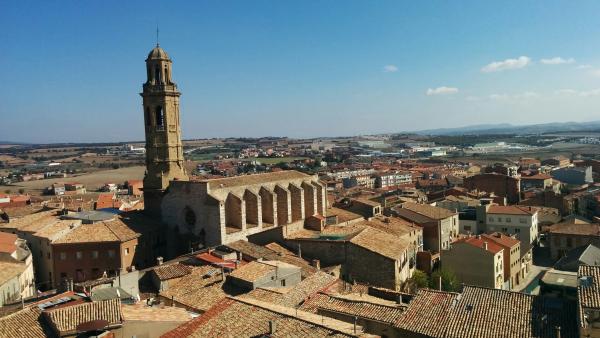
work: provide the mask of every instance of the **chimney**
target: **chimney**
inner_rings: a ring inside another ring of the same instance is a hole
[[[301,244],[298,244],[298,257],[301,258],[302,258]]]
[[[271,335],[275,334],[276,330],[276,323],[272,320],[270,320],[269,323],[269,334]]]
[[[486,250],[487,252],[488,248],[488,242],[487,241],[483,243],[483,247],[485,251]]]
[[[556,326],[555,328],[556,332],[556,338],[561,338],[561,328],[560,326]]]
[[[313,259],[312,262],[313,264],[312,265],[318,270],[320,270],[320,260],[317,259]]]
[[[225,272],[224,267],[221,267],[221,279],[224,283],[225,279]],[[236,264],[236,269],[237,267],[237,262]]]
[[[157,265],[159,265],[159,266],[163,264],[163,258],[164,257],[161,256],[157,257]]]
[[[442,291],[442,277],[440,276],[438,276],[438,290],[441,291]]]

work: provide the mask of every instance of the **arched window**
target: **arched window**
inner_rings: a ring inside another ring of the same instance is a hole
[[[164,68],[165,79],[165,83],[170,83],[170,75],[168,71],[168,67],[166,64]]]
[[[161,71],[159,66],[157,65],[155,68],[155,83],[157,84],[161,84],[162,82]]]
[[[151,125],[151,121],[150,108],[148,107],[146,107],[145,112],[145,117],[146,125],[150,126]]]
[[[160,129],[164,128],[164,113],[162,107],[163,106],[157,106],[156,109],[156,126]]]

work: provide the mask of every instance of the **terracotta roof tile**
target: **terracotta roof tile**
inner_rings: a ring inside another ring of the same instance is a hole
[[[51,336],[52,332],[44,323],[44,322],[40,317],[41,311],[37,308],[26,308],[22,310],[4,317],[0,318],[0,338],[43,338]]]
[[[184,264],[176,263],[177,264],[163,265],[159,266],[152,269],[158,278],[158,279],[162,281],[182,277],[191,273],[193,268]]]
[[[114,325],[122,323],[121,303],[119,299],[114,299],[105,301],[85,303],[57,309],[44,312],[44,314],[54,328],[56,332],[62,335],[75,333],[78,325],[87,322],[95,320],[106,320],[110,325]]]

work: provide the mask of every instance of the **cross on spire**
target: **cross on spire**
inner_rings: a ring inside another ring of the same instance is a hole
[[[156,34],[156,44],[158,48],[159,45],[159,28],[157,23]]]

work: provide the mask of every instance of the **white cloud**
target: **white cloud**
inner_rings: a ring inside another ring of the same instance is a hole
[[[560,90],[556,90],[555,93],[557,95],[577,95],[578,93],[579,92],[573,89],[558,89]]]
[[[600,89],[594,89],[592,90],[579,92],[579,96],[583,97],[596,96],[600,95]]]
[[[532,91],[528,91],[523,93],[514,95],[514,98],[519,99],[523,99],[536,98],[540,97],[540,94],[537,93]]]
[[[592,68],[592,66],[588,64],[583,64],[578,66],[577,65],[576,69],[587,69]]]
[[[580,91],[572,89],[562,89],[555,91],[556,96],[557,95],[567,95],[583,97],[600,96],[600,88],[596,88],[598,89],[594,89],[585,91]]]
[[[503,61],[495,61],[481,68],[481,71],[485,73],[496,72],[507,70],[519,69],[525,67],[531,63],[531,59],[526,56],[521,56],[515,59],[507,59]]]
[[[435,95],[443,95],[454,94],[458,93],[458,89],[459,88],[442,86],[442,87],[433,88],[435,89],[430,88],[426,91],[426,95],[430,96]]]
[[[481,99],[480,97],[476,96],[467,96],[465,99],[465,100],[470,101],[480,101]]]
[[[564,59],[560,57],[552,57],[554,58],[546,59],[542,59],[539,61],[543,64],[550,65],[569,64],[575,63],[575,59],[573,58]]]
[[[510,98],[509,95],[505,94],[491,94],[490,96],[489,94],[489,99],[494,100],[506,100]]]
[[[600,69],[593,69],[595,70],[591,70],[590,73],[593,76],[600,77]]]
[[[394,65],[386,65],[383,67],[383,71],[386,72],[396,72],[398,71],[398,67]]]

